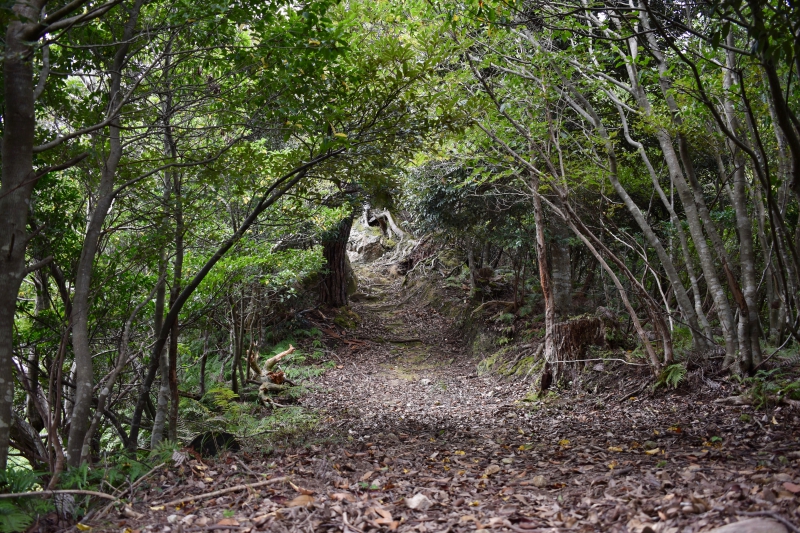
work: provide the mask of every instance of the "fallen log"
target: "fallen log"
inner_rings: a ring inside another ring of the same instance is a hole
[[[269,372],[285,357],[289,355],[295,351],[295,349],[291,344],[288,349],[274,356],[266,361],[263,369],[261,372],[263,376]]]

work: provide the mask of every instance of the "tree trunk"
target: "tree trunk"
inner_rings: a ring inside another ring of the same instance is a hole
[[[229,296],[229,303],[231,310],[231,326],[230,335],[231,343],[230,347],[232,356],[231,379],[231,390],[237,394],[240,392],[238,382],[238,368],[241,357],[240,347],[241,348],[240,336],[241,332],[240,323],[243,319],[237,309],[238,302],[231,296]],[[242,382],[242,387],[246,384]]]
[[[545,235],[545,221],[539,188],[539,177],[534,173],[530,171],[529,180],[529,186],[533,194],[532,199],[536,236],[536,254],[539,271],[540,282],[545,308],[545,325],[544,356],[546,364],[540,388],[545,390],[545,376],[552,378],[550,371],[550,364],[556,360],[556,356],[554,348],[553,330],[556,322],[556,308],[553,293],[552,283],[548,268],[547,245]]]
[[[208,341],[210,332],[206,331],[204,336],[203,351],[201,358],[200,365],[199,388],[199,395],[201,398],[205,395],[206,389],[206,369],[208,353]]]
[[[33,71],[32,60],[35,43],[26,35],[38,20],[42,2],[17,0],[13,6],[13,18],[8,24],[4,41],[3,83],[4,96],[2,158],[2,181],[0,185],[0,469],[6,469],[13,408],[14,367],[12,363],[14,319],[19,288],[26,273],[25,252],[28,239],[26,229],[30,197],[35,181],[33,166],[33,149],[35,125]]]
[[[148,391],[157,369],[161,376],[161,386],[159,387],[155,411],[152,416],[153,422],[150,445],[153,450],[160,442],[163,437],[164,422],[166,418],[168,395],[168,387],[165,387],[168,370],[168,360],[162,350],[160,354],[152,359],[143,385]],[[154,332],[157,338],[162,333],[166,296],[166,284],[165,280],[167,265],[166,256],[163,247],[160,252],[159,265],[159,274],[160,278],[157,287],[155,305]],[[165,204],[168,199],[168,190],[164,190],[164,196]]]
[[[568,229],[559,220],[550,220],[548,228],[552,237],[549,244],[549,255],[552,285],[554,309],[556,319],[564,319],[570,316],[572,309],[572,295],[571,260],[568,240],[570,236]]]
[[[744,305],[740,305],[740,312],[746,320],[740,320],[740,371],[750,373],[753,366],[761,363],[760,334],[757,300],[757,289],[752,222],[747,210],[747,182],[745,174],[745,162],[740,149],[730,140],[729,147],[733,154],[734,173],[733,177],[734,187],[732,198],[735,212],[740,249],[740,258]],[[736,67],[733,52],[729,50],[726,55],[727,66],[722,87],[725,91],[724,107],[729,129],[733,132],[739,132],[740,128],[734,109],[733,103],[727,95],[733,87],[733,71]],[[732,33],[728,33],[727,39],[730,46],[734,45]],[[742,349],[744,345],[749,344],[746,349]]]
[[[174,187],[175,217],[175,245],[176,249],[173,267],[173,281],[170,291],[170,309],[176,301],[181,289],[182,269],[184,255],[183,234],[184,233],[181,188],[181,179],[178,172],[173,172]],[[177,441],[177,430],[179,397],[177,365],[179,327],[179,320],[174,320],[171,327],[169,347],[169,384],[171,403],[169,417],[169,438],[172,442]]]
[[[80,465],[84,440],[92,419],[90,415],[94,384],[94,377],[91,348],[89,342],[88,318],[91,305],[89,301],[93,267],[98,248],[104,222],[115,196],[114,185],[117,167],[122,155],[121,128],[119,118],[115,117],[109,125],[109,152],[103,167],[95,206],[88,225],[76,274],[73,302],[73,347],[76,370],[75,377],[75,398],[70,423],[70,429],[67,447],[67,461],[69,466],[76,467]],[[121,88],[122,72],[143,0],[137,0],[132,9],[124,29],[121,42],[115,54],[111,68],[111,82],[109,90],[108,113],[113,113],[121,98]]]
[[[692,239],[696,249],[709,291],[714,301],[718,317],[722,326],[726,347],[726,360],[731,361],[736,357],[737,341],[732,310],[716,271],[714,259],[707,243],[694,195],[685,178],[681,164],[683,162],[688,173],[694,171],[691,161],[684,152],[680,159],[675,151],[671,135],[664,127],[654,132],[661,148],[668,170],[682,203]],[[668,75],[668,65],[651,30],[646,10],[640,1],[641,10],[640,15],[643,26],[647,34],[647,42],[652,54],[656,58],[660,84],[666,101],[675,121],[679,122],[679,109],[670,91],[671,81]],[[631,85],[636,88],[639,105],[647,115],[652,115],[652,108],[644,90],[639,84],[637,75],[632,64],[629,68]],[[682,141],[679,135],[679,146]]]
[[[334,307],[342,307],[348,304],[347,285],[347,253],[346,248],[353,222],[352,215],[339,223],[323,240],[323,255],[326,261],[325,270],[320,287],[320,300],[322,304]]]

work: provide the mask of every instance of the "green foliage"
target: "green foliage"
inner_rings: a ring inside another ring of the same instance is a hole
[[[675,326],[672,332],[673,348],[677,353],[683,353],[687,351],[691,348],[692,341],[691,330],[687,327],[679,326]]]
[[[793,376],[785,373],[783,369],[779,368],[769,370],[760,370],[753,376],[744,379],[744,383],[749,386],[748,394],[754,399],[754,406],[758,409],[767,407],[771,405],[775,405],[780,402],[782,398],[787,398],[793,400],[800,400],[800,380]]]
[[[23,510],[22,506],[10,500],[0,500],[0,533],[17,533],[26,530],[32,523],[35,518]]]
[[[677,363],[665,367],[661,372],[656,383],[656,387],[661,386],[671,387],[671,388],[676,389],[684,379],[687,372],[686,368],[683,364]]]
[[[22,498],[4,499],[0,500],[0,533],[14,533],[25,530],[35,520],[36,516],[49,512],[52,508],[51,500],[34,497]],[[4,470],[0,470],[0,493],[19,493],[32,491],[37,489],[39,475],[29,469],[16,467],[10,467]]]
[[[235,401],[240,397],[229,388],[222,385],[218,385],[208,390],[202,400],[203,401],[209,403],[211,407],[226,414],[233,414],[239,411],[239,404]]]

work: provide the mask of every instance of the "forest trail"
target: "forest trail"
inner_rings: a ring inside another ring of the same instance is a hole
[[[392,280],[371,272],[361,272],[363,293],[352,307],[361,319],[360,327],[341,333],[338,349],[332,353],[338,367],[318,377],[301,404],[319,411],[321,423],[302,445],[267,453],[248,449],[201,462],[191,458],[138,491],[133,509],[146,517],[91,524],[97,529],[172,532],[218,531],[339,532],[417,531],[421,532],[516,531],[702,532],[760,513],[797,523],[800,486],[798,417],[788,411],[759,412],[714,401],[730,395],[723,384],[706,379],[695,390],[651,395],[636,383],[633,392],[619,374],[604,377],[611,387],[597,394],[566,390],[541,402],[522,402],[529,384],[476,373],[477,360],[469,356],[452,322],[403,292],[402,279]],[[274,483],[208,498],[210,490],[273,479]],[[193,496],[198,500],[170,507],[165,502]]]

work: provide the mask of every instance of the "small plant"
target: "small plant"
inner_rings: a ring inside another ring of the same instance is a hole
[[[656,383],[656,387],[663,386],[671,387],[675,390],[684,379],[687,372],[686,367],[679,363],[675,364],[669,365],[663,369]]]
[[[38,498],[15,498],[0,500],[0,533],[12,533],[26,530],[33,522],[36,516],[44,514],[52,510],[51,500]],[[29,469],[23,468],[10,467],[5,470],[0,470],[0,493],[19,493],[34,490],[38,482],[38,474]]]
[[[744,383],[750,386],[749,394],[754,400],[754,404],[757,409],[773,404],[777,404],[784,398],[795,400],[800,400],[800,381],[789,377],[785,376],[781,368],[776,368],[768,371],[759,370],[754,377],[744,378]]]
[[[213,407],[224,412],[228,412],[236,408],[235,400],[238,399],[238,394],[235,393],[230,389],[224,386],[218,386],[209,389],[203,399],[204,400],[210,402]]]

